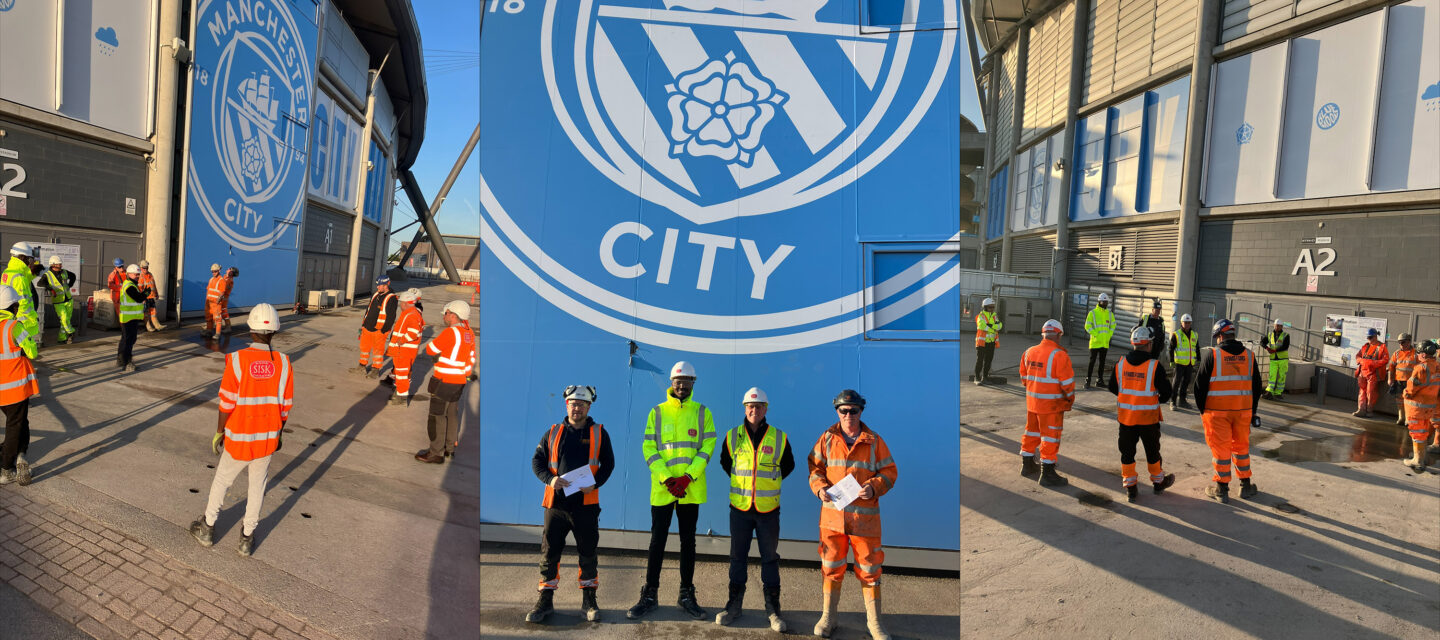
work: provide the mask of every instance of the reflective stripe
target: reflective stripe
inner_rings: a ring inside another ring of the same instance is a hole
[[[1228,465],[1231,463],[1231,459],[1211,459],[1215,464]]]
[[[1042,434],[1038,432],[1026,431],[1024,435],[1026,436],[1035,437],[1040,437]]]
[[[1252,395],[1254,391],[1244,390],[1234,390],[1232,391],[1210,391],[1207,395],[1212,397],[1217,396],[1245,396]]]
[[[239,397],[234,401],[236,405],[246,406],[267,405],[278,405],[282,402],[278,396],[258,396],[256,397]]]
[[[709,453],[703,451],[699,451],[696,453],[696,457],[707,462],[709,461],[710,455]]]
[[[1029,397],[1033,398],[1044,399],[1062,399],[1068,397],[1064,394],[1048,394],[1030,393]]]
[[[1045,370],[1045,376],[1047,380],[1053,380],[1053,363],[1056,356],[1060,350],[1058,349],[1052,349],[1047,359]]]
[[[21,379],[7,383],[0,384],[0,391],[7,390],[20,387],[37,380],[32,372],[25,377]]]
[[[279,437],[280,431],[263,432],[251,434],[237,434],[226,427],[225,432],[225,438],[238,442],[254,442],[266,440],[275,439]]]
[[[1058,443],[1060,439],[1047,436],[1042,438],[1042,441],[1052,443]]]
[[[676,441],[672,442],[666,442],[658,445],[658,449],[663,450],[686,448],[699,448],[701,444],[700,442],[692,441]]]
[[[844,568],[847,564],[846,560],[843,559],[839,561],[828,561],[822,560],[822,567],[831,569],[840,568]]]
[[[1128,487],[1136,485],[1138,481],[1138,476],[1125,476],[1122,480],[1122,486]]]
[[[221,397],[228,399],[232,401],[238,398],[238,393],[225,390],[226,389],[220,389],[219,393]]]
[[[822,502],[825,508],[833,510],[838,510],[847,513],[851,513],[863,515],[879,515],[879,508],[861,507],[852,504],[847,506],[843,509],[837,509],[832,502]]]
[[[1211,381],[1216,382],[1243,381],[1252,379],[1251,376],[1245,375],[1238,375],[1234,376],[1212,376]]]
[[[753,492],[756,497],[777,497],[781,494],[781,490],[777,489],[773,490],[760,490],[758,489]],[[750,491],[739,487],[732,486],[729,493],[743,496],[750,495]]]
[[[1236,460],[1242,460],[1240,459],[1248,460],[1251,456],[1248,454],[1236,454],[1232,457]]]
[[[688,457],[677,457],[669,459],[666,463],[667,466],[679,466],[683,465],[688,466],[692,462],[692,458]]]
[[[841,459],[826,459],[826,466],[834,467],[857,468],[873,471],[877,471],[887,464]],[[893,459],[886,458],[891,463],[893,463]]]
[[[647,465],[653,464],[656,462],[661,460],[661,456],[657,454],[653,454],[646,458]]]
[[[876,573],[881,569],[881,565],[872,565],[862,564],[857,561],[855,564],[862,571],[868,573]]]
[[[1141,405],[1137,405],[1122,403],[1117,403],[1117,407],[1124,409],[1138,411],[1157,410],[1161,407],[1157,401],[1156,403]]]

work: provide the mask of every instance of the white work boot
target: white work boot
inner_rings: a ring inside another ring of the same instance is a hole
[[[823,587],[823,600],[820,618],[813,630],[813,635],[820,637],[829,638],[833,632],[840,590],[841,582],[825,580]]]
[[[867,618],[867,624],[872,640],[890,640],[890,636],[883,628],[880,621],[881,609],[881,591],[879,583],[871,585],[866,585],[862,587]]]

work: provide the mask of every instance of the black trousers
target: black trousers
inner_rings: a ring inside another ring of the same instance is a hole
[[[747,561],[753,535],[758,541],[761,558],[761,580],[764,587],[779,587],[780,581],[778,562],[779,508],[767,513],[762,513],[755,510],[741,511],[733,507],[729,508],[731,537],[729,580],[731,584],[745,584],[748,578]]]
[[[680,574],[682,587],[692,587],[695,561],[695,534],[699,508],[699,504],[681,504],[677,501],[663,506],[651,506],[652,528],[647,560],[646,585],[658,586],[660,572],[673,513],[678,515],[678,525],[681,542],[680,555]]]
[[[990,343],[983,346],[976,347],[977,355],[974,374],[976,380],[983,381],[989,377],[993,358],[996,347],[995,343]]]
[[[1147,462],[1152,463],[1162,462],[1160,451],[1160,425],[1157,423],[1149,425],[1133,426],[1121,424],[1119,428],[1118,445],[1122,464],[1134,464],[1135,458],[1137,441],[1142,443],[1145,451]]]
[[[597,554],[598,536],[598,520],[600,505],[583,505],[575,511],[553,508],[546,509],[542,536],[540,569],[543,582],[549,582],[557,579],[559,562],[565,547],[567,534],[573,532],[579,559],[579,578],[580,582],[596,580],[597,576],[598,558]]]
[[[1195,376],[1195,365],[1175,365],[1174,394],[1178,402],[1185,402],[1187,399],[1187,393],[1192,382]]]
[[[6,422],[3,444],[0,448],[0,469],[9,470],[16,469],[18,455],[22,454],[27,452],[30,439],[30,430],[28,418],[28,410],[31,399],[27,398],[21,402],[0,407],[4,414]]]
[[[117,360],[117,364],[122,366],[130,364],[133,359],[133,348],[138,338],[138,333],[144,320],[133,320],[121,324],[122,337],[118,344]]]
[[[1093,377],[1093,372],[1098,359],[1100,366],[1100,375],[1101,383],[1104,384],[1105,374],[1106,359],[1108,351],[1108,347],[1103,347],[1099,348],[1089,348],[1089,359],[1087,367],[1087,382],[1091,381]]]

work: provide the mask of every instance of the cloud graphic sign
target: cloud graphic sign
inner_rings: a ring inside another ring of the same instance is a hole
[[[1424,100],[1440,99],[1440,82],[1429,86],[1423,91],[1421,98]]]
[[[97,40],[112,47],[119,47],[118,37],[115,29],[111,27],[102,27],[96,31],[95,36]]]

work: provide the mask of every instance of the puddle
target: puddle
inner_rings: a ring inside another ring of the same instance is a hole
[[[1408,433],[1404,428],[1397,425],[1375,425],[1358,434],[1289,441],[1281,444],[1278,448],[1262,453],[1268,458],[1274,458],[1284,462],[1371,462],[1408,457],[1410,445]]]
[[[1078,501],[1089,506],[1102,507],[1109,507],[1114,500],[1108,496],[1085,491],[1081,491],[1077,497]]]

